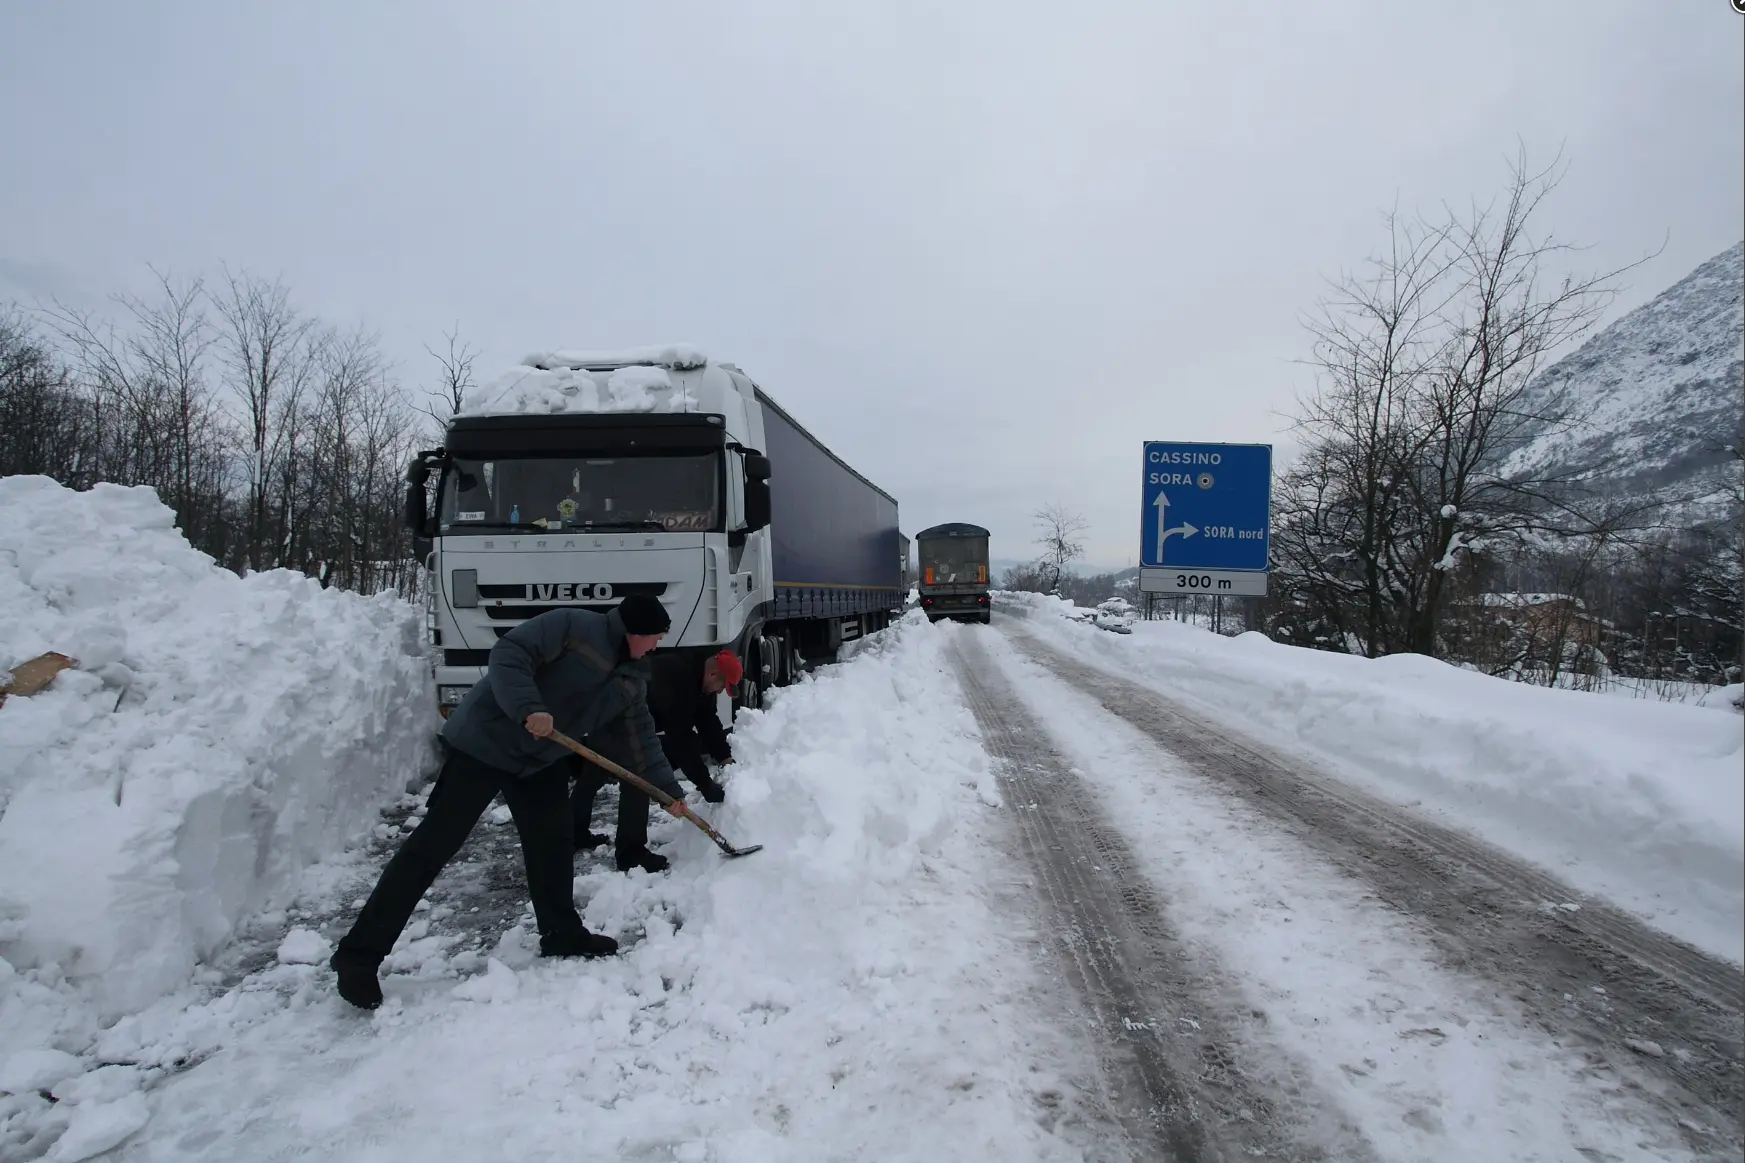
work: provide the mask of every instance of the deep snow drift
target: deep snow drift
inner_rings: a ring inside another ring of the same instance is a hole
[[[1255,632],[1229,639],[1177,621],[1135,622],[1128,637],[1050,615],[1071,607],[1055,599],[1003,592],[996,602],[1034,610],[1029,627],[1088,661],[1118,665],[1214,717],[1286,749],[1306,750],[1324,762],[1327,770],[1537,864],[1581,890],[1598,894],[1703,950],[1739,962],[1745,958],[1745,735],[1739,714],[1723,699],[1706,706],[1631,700],[1516,683],[1460,669],[1417,654],[1374,659],[1280,645]]]
[[[188,545],[151,489],[101,485],[80,494],[41,477],[0,478],[0,667],[54,649],[81,662],[33,698],[9,698],[0,711],[0,1043],[8,1050],[86,1051],[96,1022],[138,1010],[188,979],[197,962],[228,941],[239,921],[285,894],[305,867],[335,851],[375,820],[377,807],[422,775],[435,726],[415,609],[389,595],[367,598],[322,588],[303,575],[281,570],[240,579]],[[18,999],[39,989],[62,999],[58,1016]]]

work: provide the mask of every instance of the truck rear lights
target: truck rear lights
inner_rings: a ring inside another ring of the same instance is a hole
[[[438,696],[439,704],[445,707],[452,707],[462,702],[469,688],[468,686],[445,685],[438,687]]]

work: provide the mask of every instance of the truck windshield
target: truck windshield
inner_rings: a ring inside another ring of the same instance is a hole
[[[919,552],[923,584],[987,583],[988,548],[987,539],[978,537],[947,537],[923,542]]]
[[[717,531],[720,527],[719,458],[714,454],[599,457],[506,458],[487,460],[454,457],[448,464],[441,483],[440,528],[446,533],[483,529],[520,528],[597,530]]]

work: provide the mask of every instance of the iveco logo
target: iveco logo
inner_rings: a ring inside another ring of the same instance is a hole
[[[560,584],[529,584],[525,586],[526,601],[566,601],[589,600],[603,601],[612,599],[614,595],[613,586],[609,583],[564,583]]]

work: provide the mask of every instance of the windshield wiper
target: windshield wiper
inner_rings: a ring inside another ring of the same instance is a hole
[[[574,530],[575,532],[634,531],[644,530],[665,532],[669,531],[663,523],[651,520],[637,521],[590,523],[573,526],[566,526],[566,531]]]

